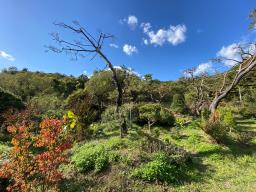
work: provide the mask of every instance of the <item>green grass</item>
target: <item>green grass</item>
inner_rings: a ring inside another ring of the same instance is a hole
[[[91,146],[99,144],[110,148],[121,157],[119,161],[110,164],[106,170],[100,173],[90,172],[84,173],[77,173],[74,168],[67,172],[68,178],[63,185],[67,187],[62,191],[150,191],[154,192],[161,191],[178,191],[185,192],[189,191],[226,192],[254,192],[256,188],[256,143],[255,136],[246,145],[238,142],[234,138],[230,138],[225,145],[214,144],[210,142],[208,138],[201,129],[195,126],[188,126],[179,130],[157,127],[160,131],[159,139],[166,143],[174,144],[183,147],[191,154],[192,160],[192,168],[187,174],[185,179],[185,173],[179,177],[182,179],[175,183],[171,184],[156,182],[148,182],[135,178],[131,177],[131,173],[137,168],[149,162],[152,157],[151,153],[141,150],[141,146],[146,145],[143,143],[144,139],[138,130],[148,131],[147,128],[142,129],[140,126],[134,126],[125,139],[118,139],[119,129],[108,131],[103,135],[95,140],[90,141],[85,144]],[[256,120],[239,120],[237,126],[237,132],[247,132],[251,134],[256,134]]]

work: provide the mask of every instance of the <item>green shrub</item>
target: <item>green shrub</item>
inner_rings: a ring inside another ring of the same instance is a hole
[[[95,98],[87,91],[79,89],[79,90],[76,91],[69,96],[66,101],[66,108],[67,108],[73,112],[77,117],[78,122],[84,127],[90,126],[89,125],[93,122],[94,122],[99,119],[100,113],[101,112],[98,105],[95,104]]]
[[[108,157],[109,153],[105,148],[103,145],[97,145],[93,146],[87,145],[85,145],[80,148],[79,148],[77,152],[73,155],[72,160],[79,171],[84,172],[94,170],[97,172],[99,172],[106,168],[109,163],[109,161]]]
[[[188,143],[192,144],[196,144],[200,142],[201,137],[200,136],[196,134],[193,134],[189,136],[187,140],[188,142]]]
[[[219,112],[217,110],[210,118],[209,120],[205,121],[203,121],[201,126],[205,133],[211,136],[216,142],[220,143],[224,141],[227,138],[228,134],[229,128],[223,124],[220,118]]]
[[[17,96],[12,93],[9,92],[4,90],[0,87],[0,111],[3,111],[9,108],[23,109],[25,106],[21,99]]]
[[[184,95],[180,94],[174,94],[173,97],[171,107],[174,112],[180,113],[184,113],[186,109],[185,100]]]
[[[235,109],[230,107],[222,107],[217,110],[220,115],[220,119],[223,123],[223,125],[228,127],[230,128],[234,128],[236,126],[236,122],[235,121],[234,116],[233,114]]]
[[[95,172],[99,172],[107,168],[109,164],[108,154],[105,154],[103,153],[95,159]]]
[[[59,98],[57,96],[51,95],[39,95],[41,96],[36,96],[30,99],[29,101],[29,105],[33,108],[37,109],[37,110],[43,118],[48,117],[55,117],[59,118],[63,116],[63,101]]]
[[[126,141],[127,141],[126,139],[122,139],[119,137],[114,137],[110,139],[109,139],[105,145],[106,147],[112,150],[113,149],[119,149],[127,146]]]
[[[171,111],[161,105],[157,103],[148,103],[144,104],[140,104],[138,108],[139,112],[139,121],[141,124],[145,124],[147,123],[149,128],[154,125],[169,126],[170,126],[174,125],[175,121],[175,118]]]
[[[159,153],[154,156],[153,160],[147,163],[142,165],[138,168],[137,168],[132,172],[132,176],[146,181],[157,181],[169,183],[177,182],[182,176],[186,174],[185,172],[186,166],[183,164],[178,164],[175,162],[169,159],[165,154]]]
[[[85,172],[94,170],[96,172],[100,172],[106,169],[110,164],[112,162],[119,160],[119,155],[115,152],[112,150],[116,150],[126,146],[126,145],[125,141],[120,138],[112,138],[107,141],[103,143],[96,143],[98,142],[86,144],[76,149],[74,154],[72,157],[72,162],[74,162],[76,168],[81,172]]]
[[[187,119],[182,117],[176,117],[175,123],[178,128],[185,128],[185,124]]]
[[[173,126],[175,122],[175,118],[171,111],[163,107],[161,107],[160,114],[160,119],[159,124],[163,126]]]
[[[231,111],[227,111],[224,115],[223,120],[224,125],[225,125],[229,127],[234,128],[236,125],[236,123],[233,115]]]

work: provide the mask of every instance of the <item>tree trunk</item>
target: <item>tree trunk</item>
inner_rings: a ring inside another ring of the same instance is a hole
[[[116,70],[112,64],[107,58],[101,51],[98,51],[98,53],[105,61],[109,67],[113,74],[113,79],[115,83],[118,93],[117,99],[116,102],[116,111],[119,112],[119,108],[121,107],[122,103],[122,88],[120,83],[118,79]]]
[[[230,93],[230,91],[236,87],[244,76],[248,74],[255,66],[256,68],[256,59],[255,61],[256,56],[254,54],[254,56],[244,62],[249,62],[244,64],[246,64],[246,66],[242,69],[240,68],[233,80],[233,82],[223,91],[222,91],[218,94],[216,96],[210,105],[209,109],[211,112],[211,114],[213,114],[217,108],[219,104],[222,100],[224,98]]]
[[[104,60],[109,67],[112,72],[113,76],[113,79],[115,83],[117,91],[118,91],[118,93],[116,101],[116,111],[119,115],[120,110],[119,110],[122,105],[122,101],[123,93],[122,87],[118,79],[117,73],[116,70],[112,64],[104,54],[99,50],[98,49],[98,53]],[[123,133],[126,132],[127,132],[127,128],[126,124],[122,123],[120,127],[120,135],[121,139],[123,137]],[[121,114],[121,118],[123,118],[122,116]],[[124,118],[123,121],[124,122],[125,122]]]
[[[242,96],[241,89],[239,85],[238,89],[239,93],[239,99],[241,106],[244,106]]]
[[[226,93],[216,97],[214,99],[210,105],[209,109],[212,115],[214,113],[222,99],[226,96],[229,91],[227,92]]]

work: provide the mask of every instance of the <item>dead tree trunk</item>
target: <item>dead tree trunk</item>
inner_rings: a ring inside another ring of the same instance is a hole
[[[114,67],[114,66],[102,51],[101,49],[105,39],[112,37],[111,35],[108,35],[104,33],[100,33],[100,34],[97,40],[89,33],[82,27],[77,23],[75,24],[79,27],[75,27],[62,23],[58,23],[54,25],[56,25],[66,29],[68,29],[80,35],[85,42],[76,41],[74,42],[69,42],[62,39],[60,39],[59,35],[56,33],[52,34],[53,40],[54,40],[62,47],[58,48],[51,46],[48,48],[51,50],[59,53],[64,51],[64,52],[73,54],[77,58],[78,53],[79,54],[88,53],[95,53],[95,54],[92,58],[92,60],[95,56],[99,55],[101,57],[112,72],[112,77],[116,87],[118,93],[116,101],[116,111],[119,115],[120,110],[119,110],[122,105],[123,95],[123,88],[121,83],[118,78],[117,71]],[[120,135],[123,136],[123,133],[126,129],[121,126]]]

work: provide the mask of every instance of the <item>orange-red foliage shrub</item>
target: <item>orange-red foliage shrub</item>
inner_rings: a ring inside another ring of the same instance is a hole
[[[9,155],[9,159],[0,166],[0,177],[10,179],[11,183],[7,190],[10,191],[29,191],[38,187],[43,191],[53,190],[58,192],[58,183],[62,178],[62,174],[59,170],[60,165],[68,162],[68,157],[65,150],[72,148],[71,138],[65,133],[63,126],[64,124],[62,120],[54,119],[44,119],[39,126],[39,132],[35,133],[30,130],[34,130],[29,123],[20,123],[23,121],[19,121],[19,123],[8,127],[8,131],[12,136],[12,140],[11,142],[13,146]]]

